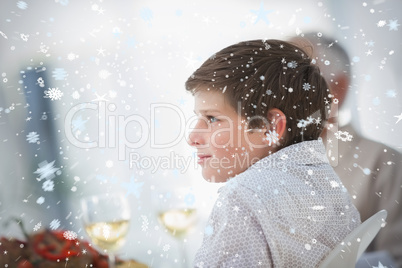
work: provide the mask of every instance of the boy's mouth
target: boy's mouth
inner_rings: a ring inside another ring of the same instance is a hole
[[[200,153],[198,154],[197,155],[198,159],[197,163],[200,164],[204,163],[208,158],[212,157],[211,155],[203,154],[204,153]]]

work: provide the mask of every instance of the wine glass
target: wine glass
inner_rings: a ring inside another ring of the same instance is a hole
[[[180,245],[180,252],[182,260],[186,266],[189,263],[186,255],[186,251],[184,247],[184,240],[187,236],[195,227],[197,223],[197,214],[194,194],[187,188],[178,188],[168,191],[156,192],[153,196],[153,202],[157,210],[158,219],[161,224],[166,230],[166,231],[176,239]]]
[[[130,211],[128,201],[122,193],[107,193],[105,194],[94,195],[81,199],[81,205],[83,213],[83,220],[86,231],[95,246],[104,251],[108,255],[109,263],[109,267],[115,267],[115,252],[120,249],[125,242],[125,239],[129,229]]]

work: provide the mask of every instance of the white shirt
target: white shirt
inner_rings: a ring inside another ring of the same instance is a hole
[[[233,178],[222,187],[207,224],[202,245],[196,255],[194,265],[196,267],[314,267],[352,230],[360,224],[360,215],[352,203],[349,194],[329,164],[325,154],[325,148],[321,141],[307,141],[286,147],[271,155],[257,162],[244,172]]]

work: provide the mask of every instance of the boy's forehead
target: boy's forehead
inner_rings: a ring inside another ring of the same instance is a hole
[[[221,114],[232,115],[237,114],[235,109],[231,106],[229,101],[226,98],[225,93],[219,91],[200,90],[194,94],[195,101],[195,105],[194,110],[196,113],[203,112],[216,112]]]
[[[226,104],[224,95],[220,92],[203,90],[200,90],[194,94],[195,102],[195,106],[210,107],[214,109],[218,108]]]

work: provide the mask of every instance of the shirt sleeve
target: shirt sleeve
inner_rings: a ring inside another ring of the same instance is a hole
[[[222,193],[217,200],[211,214],[206,227],[203,242],[195,257],[194,267],[202,268],[207,267],[272,267],[271,257],[267,243],[261,227],[257,220],[256,213],[252,207],[251,203],[255,201],[253,195],[247,192],[248,190],[243,188],[233,192],[227,193]]]

